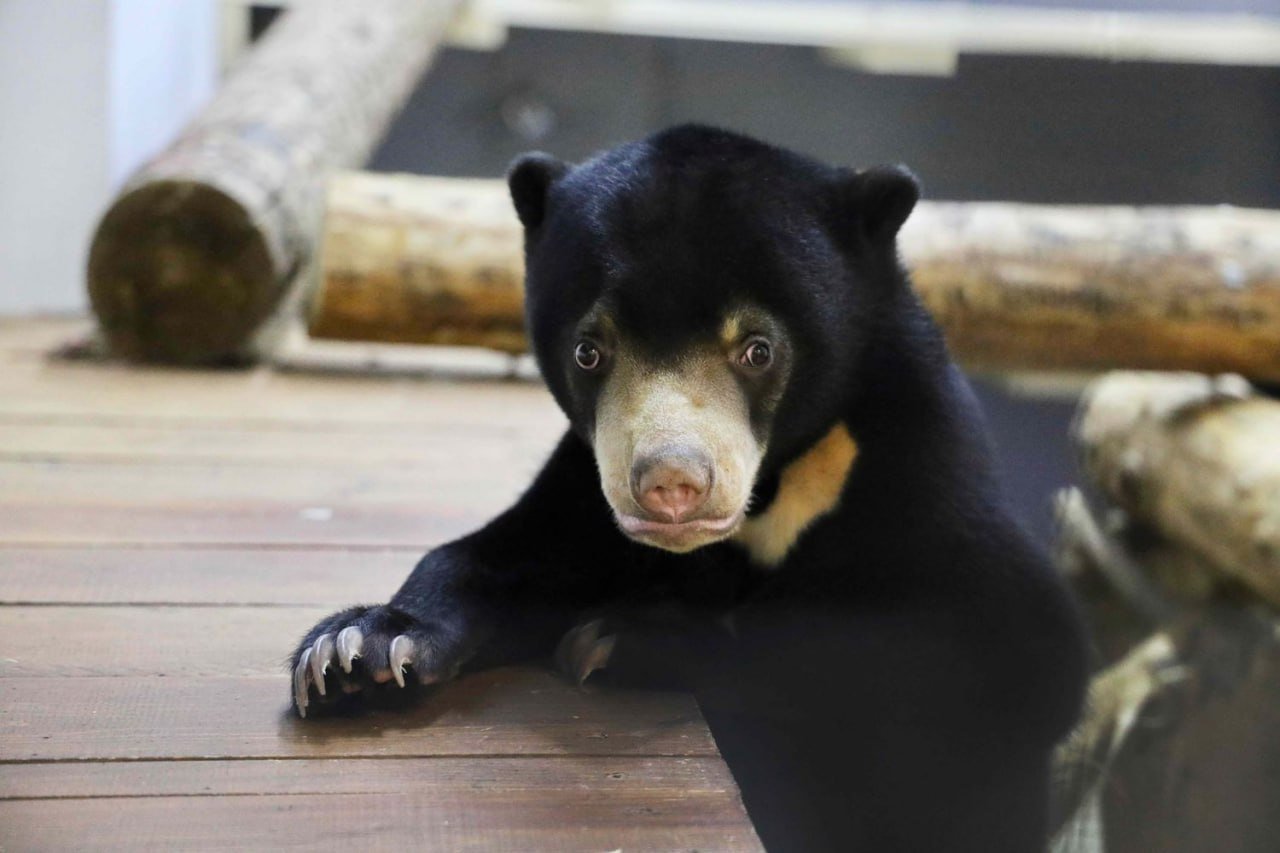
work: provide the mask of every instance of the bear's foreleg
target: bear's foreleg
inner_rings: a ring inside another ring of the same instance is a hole
[[[390,601],[381,605],[351,607],[323,619],[301,640],[292,657],[293,701],[299,715],[350,696],[415,696],[416,688],[450,679],[464,668],[476,669],[548,657],[581,612],[607,604],[626,590],[630,576],[628,555],[635,547],[616,529],[600,491],[591,451],[571,433],[563,439],[533,484],[514,506],[477,532],[433,550],[424,557]]]

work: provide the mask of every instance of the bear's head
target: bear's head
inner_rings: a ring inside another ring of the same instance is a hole
[[[593,448],[603,489],[620,527],[631,538],[672,551],[686,551],[732,536],[743,522],[758,484],[823,437],[841,417],[878,303],[903,284],[894,238],[920,195],[916,179],[901,166],[854,171],[831,167],[740,135],[699,126],[681,126],[607,152],[575,167],[540,153],[519,158],[508,173],[511,195],[525,231],[527,321],[540,370],[575,431]]]

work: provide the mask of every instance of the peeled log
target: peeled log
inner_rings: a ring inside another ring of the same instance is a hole
[[[1229,371],[1280,382],[1280,212],[1226,208],[1049,207],[1000,203],[921,203],[902,232],[902,249],[919,293],[941,323],[953,349],[967,365],[987,369],[1102,369],[1119,367]],[[520,232],[502,182],[344,173],[330,184],[320,284],[313,305],[311,332],[316,337],[400,342],[469,344],[509,351],[524,350]]]
[[[349,340],[481,346],[511,353],[525,352],[522,232],[503,183],[499,181],[353,173],[335,175],[329,186],[320,254],[320,286],[314,298],[309,330],[313,337]]]
[[[1074,432],[1087,477],[1116,505],[1225,576],[1235,579],[1272,604],[1280,607],[1280,402],[1253,394],[1240,376],[1212,378],[1195,374],[1113,373],[1095,382],[1084,395]]]
[[[904,228],[902,248],[920,295],[947,333],[948,340],[965,363],[976,368],[1106,370],[1117,368],[1233,372],[1259,379],[1280,380],[1280,212],[1219,207],[1154,208],[1026,205],[995,203],[941,203],[921,206]]]
[[[146,165],[129,181],[101,222],[90,250],[87,279],[92,303],[111,350],[126,357],[180,363],[216,362],[244,356],[253,334],[277,307],[297,271],[311,258],[317,238],[325,180],[332,168],[362,164],[403,104],[442,39],[457,0],[320,0],[295,4],[229,78],[217,96],[170,147]]]

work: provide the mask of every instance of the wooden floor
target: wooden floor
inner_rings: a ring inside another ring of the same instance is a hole
[[[297,638],[321,615],[348,603],[386,599],[426,547],[467,530],[503,506],[525,483],[564,424],[542,388],[529,383],[360,378],[271,372],[182,372],[47,360],[46,351],[86,328],[77,322],[0,320],[0,762],[0,851],[94,849],[594,850],[759,849],[737,792],[693,701],[684,695],[577,690],[540,671],[500,670],[453,684],[418,712],[302,723],[289,714],[284,659]]]

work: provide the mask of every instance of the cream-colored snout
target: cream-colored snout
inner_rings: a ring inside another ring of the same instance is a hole
[[[680,553],[726,538],[741,524],[763,450],[751,431],[746,398],[721,356],[685,359],[678,367],[659,370],[619,358],[599,401],[593,444],[603,490],[621,529],[635,540]]]

